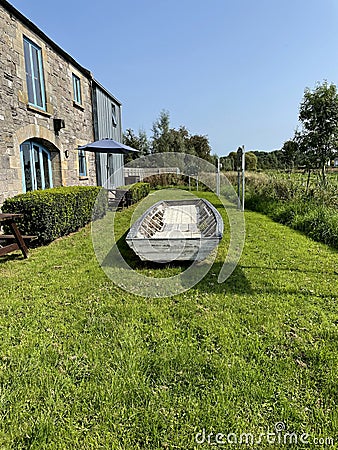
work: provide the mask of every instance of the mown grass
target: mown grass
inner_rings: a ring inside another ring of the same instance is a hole
[[[0,449],[178,449],[211,448],[207,443],[200,445],[195,442],[195,435],[204,428],[207,432],[260,434],[274,431],[274,424],[283,420],[288,430],[316,437],[337,437],[338,424],[337,341],[338,337],[337,288],[338,264],[337,252],[259,214],[246,212],[247,231],[246,244],[239,266],[224,284],[217,284],[217,276],[225,255],[226,245],[221,245],[215,264],[203,281],[186,293],[170,298],[147,299],[129,294],[116,287],[103,273],[95,259],[88,227],[73,235],[59,240],[46,247],[33,250],[28,261],[15,254],[1,259],[0,346]],[[117,232],[123,234],[133,212],[133,208],[117,213]],[[264,441],[256,448],[278,448]],[[298,444],[296,448],[321,448],[320,446]],[[150,269],[165,274],[173,268]],[[204,193],[205,198],[213,199],[212,194]],[[230,448],[244,448],[238,444]]]

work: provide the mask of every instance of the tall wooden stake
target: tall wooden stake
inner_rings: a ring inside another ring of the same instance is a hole
[[[245,151],[244,144],[243,146],[238,148],[237,153],[237,182],[238,202],[238,209],[244,211],[245,186]]]

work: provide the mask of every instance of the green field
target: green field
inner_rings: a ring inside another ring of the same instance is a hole
[[[224,284],[218,284],[217,276],[226,252],[226,244],[221,245],[215,264],[206,277],[188,292],[169,298],[143,298],[124,292],[107,278],[97,263],[92,247],[90,227],[32,252],[29,260],[22,260],[19,253],[0,258],[0,324],[1,332],[0,355],[0,449],[122,449],[208,449],[216,446],[196,443],[196,434],[204,430],[214,444],[216,433],[231,434],[232,442],[243,433],[250,433],[258,440],[261,433],[274,432],[275,423],[284,422],[287,431],[309,435],[307,443],[294,445],[270,444],[264,436],[260,445],[226,444],[219,448],[338,448],[338,386],[337,377],[338,355],[338,252],[255,212],[246,212],[246,244],[239,264],[232,276]],[[122,236],[127,230],[134,207],[117,213],[117,232]],[[181,268],[141,267],[144,273],[165,276]],[[335,445],[315,445],[316,438],[331,443],[333,438]],[[213,199],[212,194],[204,193],[205,198]]]

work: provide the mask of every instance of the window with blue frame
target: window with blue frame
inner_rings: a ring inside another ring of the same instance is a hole
[[[28,140],[21,144],[20,151],[22,170],[23,175],[22,179],[23,191],[24,192],[40,189],[45,189],[53,187],[51,157],[50,152],[44,147],[38,143],[31,140]]]
[[[73,99],[76,103],[81,105],[82,104],[81,89],[81,83],[80,78],[74,74],[72,75],[73,85]]]
[[[116,127],[117,125],[117,121],[116,108],[114,104],[112,102],[111,106],[112,116],[112,123],[113,127]]]
[[[87,176],[87,168],[85,152],[84,150],[79,150],[78,156],[79,160],[79,176]]]
[[[42,53],[41,48],[36,45],[31,41],[24,36],[24,53],[25,63],[26,77],[28,96],[28,100],[30,104],[41,109],[45,110],[46,108],[45,90],[43,72],[42,57]]]

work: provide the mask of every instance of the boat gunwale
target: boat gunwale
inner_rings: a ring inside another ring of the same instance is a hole
[[[161,200],[155,203],[144,212],[134,223],[131,227],[126,237],[126,241],[162,241],[169,241],[185,240],[198,241],[215,239],[220,241],[222,238],[224,230],[224,225],[222,217],[220,213],[208,200],[201,198],[197,198],[192,200],[188,199],[178,200]],[[175,207],[175,202],[177,205],[187,204],[185,205],[196,204],[200,202],[204,203],[206,207],[210,209],[214,216],[216,224],[216,228],[215,233],[210,236],[190,237],[186,237],[183,235],[179,237],[157,237],[159,238],[151,237],[137,237],[137,234],[143,221],[149,214],[152,211],[157,207],[162,204],[169,204]]]

